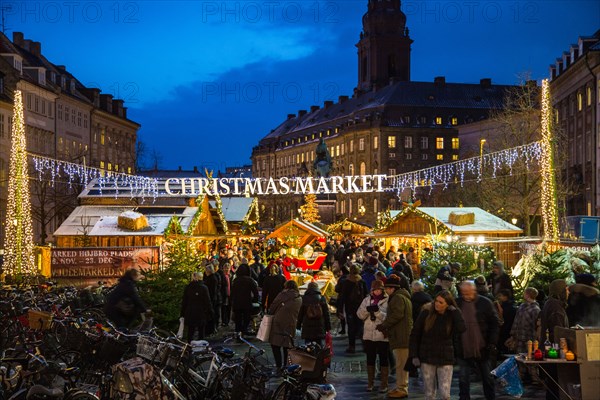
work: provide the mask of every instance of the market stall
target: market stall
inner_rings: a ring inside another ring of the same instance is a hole
[[[329,225],[326,228],[329,233],[336,238],[342,238],[346,236],[365,236],[366,233],[373,230],[373,227],[350,220],[346,218],[345,219]]]

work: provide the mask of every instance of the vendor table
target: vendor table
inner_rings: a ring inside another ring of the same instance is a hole
[[[527,365],[537,365],[544,375],[553,381],[551,374],[546,369],[548,365],[556,365],[558,373],[558,382],[555,382],[558,386],[561,393],[561,399],[578,400],[580,397],[573,397],[568,391],[568,384],[579,384],[579,366],[576,361],[569,361],[562,359],[546,359],[537,361],[535,360],[529,360],[524,357],[524,355],[517,355],[515,358],[517,362]]]

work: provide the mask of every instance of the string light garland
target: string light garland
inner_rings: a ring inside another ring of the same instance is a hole
[[[155,201],[159,193],[158,184],[158,179],[104,170],[70,162],[37,155],[29,153],[33,163],[34,169],[38,174],[38,179],[42,181],[46,173],[50,173],[50,183],[53,187],[57,179],[65,179],[70,188],[80,184],[85,187],[95,179],[100,195],[104,189],[113,189],[115,198],[119,196],[119,191],[123,192],[128,191],[131,198],[140,198],[143,203],[146,197],[151,197]]]
[[[440,185],[445,189],[451,184],[459,183],[462,187],[468,176],[475,176],[479,183],[482,179],[482,171],[484,167],[491,167],[493,177],[504,168],[509,168],[509,173],[512,174],[512,168],[517,160],[524,160],[527,169],[532,162],[540,161],[543,157],[542,143],[538,141],[529,144],[490,153],[484,155],[414,171],[386,177],[389,183],[391,182],[389,190],[395,191],[399,199],[404,190],[409,189],[414,190],[418,187],[429,187],[431,192],[435,186]]]
[[[557,202],[557,194],[554,155],[554,148],[553,125],[551,98],[550,92],[549,81],[546,79],[542,81],[542,99],[541,122],[542,138],[541,145],[542,153],[541,164],[542,190],[541,194],[542,212],[542,217],[544,229],[544,239],[557,242],[559,236]]]
[[[26,147],[26,142],[22,94],[21,90],[16,90],[14,98],[14,113],[12,129],[11,148],[9,171],[5,240],[4,246],[5,252],[3,268],[7,274],[13,276],[34,275],[38,271],[35,265],[31,207]]]
[[[250,235],[256,233],[258,230],[258,225],[260,220],[259,215],[259,211],[258,198],[254,197],[252,202],[243,220],[241,225],[242,233]]]

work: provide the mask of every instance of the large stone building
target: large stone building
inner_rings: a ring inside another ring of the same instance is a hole
[[[566,143],[567,163],[563,172],[564,185],[572,194],[568,195],[566,201],[566,215],[579,215],[596,216],[600,215],[600,182],[598,178],[600,171],[600,99],[599,95],[600,87],[600,30],[591,36],[582,36],[550,66],[551,90],[556,120]]]
[[[257,178],[306,176],[312,169],[316,146],[321,137],[325,140],[333,160],[332,175],[397,174],[458,160],[460,147],[457,126],[488,118],[490,111],[501,108],[508,85],[493,85],[490,78],[482,79],[476,84],[448,83],[442,75],[429,82],[414,82],[410,80],[410,56],[412,40],[406,25],[406,15],[400,10],[400,0],[375,1],[369,0],[367,13],[362,18],[363,27],[358,44],[358,82],[352,97],[340,96],[337,102],[327,100],[322,107],[315,105],[287,116],[286,120],[259,141],[252,153],[253,176]],[[338,218],[347,217],[374,221],[378,211],[397,207],[398,198],[390,193],[336,195],[335,212]],[[263,219],[266,225],[275,225],[297,214],[296,210],[303,201],[302,197],[280,198],[273,197],[262,199]],[[421,199],[426,205],[428,199]]]
[[[115,99],[109,94],[101,94],[99,89],[87,88],[63,66],[53,64],[42,54],[41,43],[25,39],[22,33],[14,31],[12,41],[0,32],[0,249],[4,242],[4,225],[6,221],[7,187],[14,93],[18,88],[23,93],[26,136],[28,151],[33,154],[113,171],[133,173],[136,159],[135,150],[136,138],[140,125],[128,119],[122,100]],[[32,179],[31,184],[34,219],[34,241],[39,242],[50,241],[52,233],[71,212],[78,193],[67,193],[58,187],[50,189],[47,182]]]

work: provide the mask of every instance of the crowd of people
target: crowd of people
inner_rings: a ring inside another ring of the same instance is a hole
[[[346,354],[365,353],[367,369],[367,391],[377,390],[391,398],[406,398],[409,393],[409,377],[421,377],[426,399],[449,399],[454,365],[459,367],[459,399],[470,399],[472,370],[481,377],[484,395],[487,400],[495,399],[495,383],[491,372],[503,355],[526,352],[528,340],[545,341],[547,331],[552,342],[559,340],[553,337],[556,326],[597,325],[600,321],[600,296],[595,275],[576,274],[576,283],[569,286],[565,280],[557,279],[550,284],[545,297],[543,291],[531,287],[524,289],[522,305],[516,306],[511,280],[500,261],[494,261],[491,275],[458,282],[456,278],[462,266],[450,260],[437,272],[434,289],[429,294],[421,280],[421,270],[415,250],[398,251],[393,246],[386,250],[369,241],[330,242],[324,248],[327,258],[323,267],[331,270],[337,278],[335,301],[327,301],[316,282],[310,282],[302,296],[295,281],[286,278],[286,268],[276,248],[263,249],[257,244],[252,247],[223,249],[205,261],[204,274],[194,273],[182,299],[181,314],[188,329],[187,340],[201,339],[216,332],[220,325],[228,325],[232,315],[236,332],[251,335],[250,322],[253,316],[263,313],[273,316],[269,340],[277,369],[287,363],[287,352],[299,339],[322,344],[332,328],[331,308],[340,323],[339,335],[347,334]],[[115,291],[132,293],[136,277],[124,276]],[[538,383],[540,378],[534,368],[523,368],[522,377]],[[557,398],[559,389],[548,379],[547,398]],[[118,314],[117,298],[115,294],[109,304]],[[262,263],[261,254],[272,254],[266,266]],[[135,308],[146,309],[135,293]],[[381,381],[375,386],[377,362]],[[389,384],[389,376],[395,376],[395,387]],[[556,378],[556,371],[549,367],[550,377]]]

